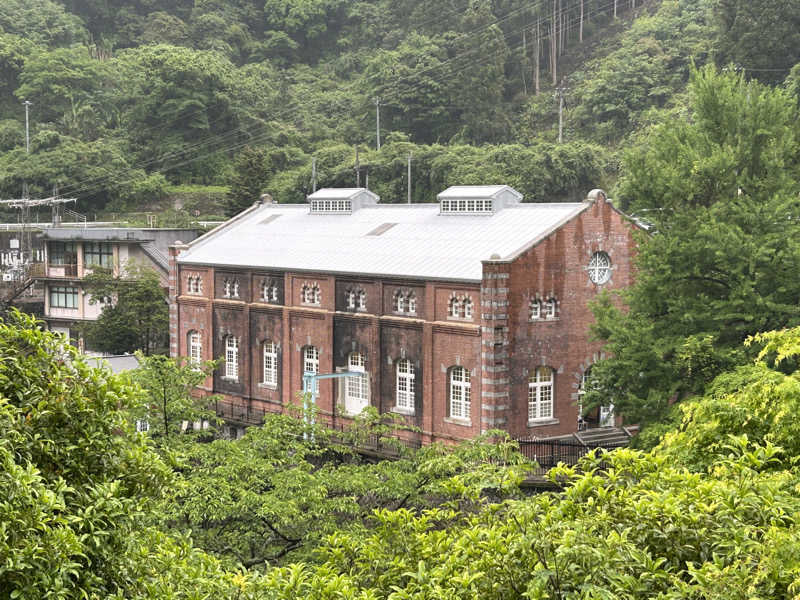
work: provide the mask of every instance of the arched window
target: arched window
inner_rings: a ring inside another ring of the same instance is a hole
[[[363,353],[357,352],[351,352],[348,357],[348,371],[361,373],[363,374],[359,376],[346,377],[345,386],[345,411],[349,414],[359,414],[369,403],[369,391],[368,380],[365,367],[365,357]]]
[[[416,307],[417,303],[416,296],[414,292],[410,292],[406,297],[406,306],[408,314],[416,314]]]
[[[611,261],[609,256],[606,252],[598,251],[593,254],[590,260],[588,268],[589,277],[592,282],[599,285],[608,282],[611,276]]]
[[[306,304],[319,305],[321,301],[321,294],[319,286],[315,283],[313,284],[304,284],[302,288],[302,302]]]
[[[359,289],[357,293],[357,309],[361,311],[365,311],[367,307],[366,306],[366,293],[363,289]]]
[[[277,385],[278,381],[278,358],[276,345],[270,341],[265,341],[263,345],[263,378],[262,382],[267,385]]]
[[[395,312],[401,313],[405,312],[405,301],[404,294],[399,290],[394,293],[393,300],[393,304]]]
[[[234,336],[230,335],[225,338],[225,378],[233,380],[238,380],[238,372],[239,348],[238,339]]]
[[[187,338],[188,342],[188,354],[190,363],[194,365],[199,365],[202,360],[202,341],[200,332],[193,330],[188,332]]]
[[[317,374],[319,371],[319,349],[313,346],[306,346],[303,350],[303,375],[312,374]],[[316,380],[314,393],[319,393],[319,382]]]
[[[202,281],[200,276],[189,276],[187,282],[188,284],[187,289],[188,293],[194,294],[198,294],[202,293]]]
[[[356,306],[356,292],[349,288],[346,292],[346,307],[351,310],[355,310]]]
[[[463,301],[463,317],[466,319],[473,319],[473,303],[471,297],[466,297]]]
[[[415,376],[413,363],[407,359],[402,359],[397,362],[396,377],[396,408],[404,412],[413,412],[415,408],[414,398],[415,386]]]
[[[226,278],[223,282],[223,296],[226,298],[230,298],[232,293],[232,284],[231,280],[227,279]]]
[[[267,280],[265,279],[262,284],[262,299],[267,302],[271,302],[274,303],[278,301],[278,288],[277,284],[273,281]]]
[[[235,298],[239,298],[239,288],[240,290],[238,279],[234,279],[236,280],[233,280],[232,289],[232,297]]]
[[[544,305],[544,317],[547,319],[552,319],[556,318],[556,314],[557,304],[555,298],[549,298]]]
[[[460,318],[462,311],[462,304],[459,298],[455,297],[451,297],[449,304],[449,316],[453,318]]]
[[[470,374],[468,370],[460,366],[450,368],[449,412],[449,416],[453,418],[464,419],[470,419],[471,409]]]
[[[542,366],[537,368],[531,375],[529,380],[528,401],[528,421],[534,421],[553,418],[553,393],[554,381],[553,370],[548,367]]]
[[[541,303],[538,299],[530,300],[529,315],[529,320],[533,321],[541,319],[542,315],[542,308]]]

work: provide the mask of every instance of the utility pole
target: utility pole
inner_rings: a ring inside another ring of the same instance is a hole
[[[411,165],[412,155],[410,152],[408,155],[407,171],[407,175],[408,191],[407,190],[408,198],[408,204],[411,204]]]
[[[373,101],[376,107],[376,149],[379,151],[381,148],[380,133],[380,97],[374,97]]]
[[[356,145],[355,150],[355,160],[356,182],[356,187],[360,189],[360,171],[359,156],[359,152],[358,145]]]
[[[564,82],[562,79],[561,85],[557,87],[555,92],[554,97],[558,99],[559,103],[558,111],[559,111],[558,143],[560,144],[563,143],[563,117],[564,99],[564,95],[568,88],[564,87]]]
[[[30,151],[29,128],[29,107],[33,104],[29,101],[25,100],[23,103],[25,107],[25,113],[26,135],[26,152],[28,155]]]
[[[317,183],[316,164],[316,157],[312,157],[312,193],[317,191],[316,190]]]

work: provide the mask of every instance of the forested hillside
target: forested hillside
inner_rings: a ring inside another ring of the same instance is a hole
[[[453,183],[508,182],[524,192],[529,200],[572,198],[596,185],[613,186],[619,171],[619,150],[641,141],[649,125],[682,115],[690,62],[738,65],[750,76],[781,85],[800,56],[798,9],[788,2],[733,0],[450,0],[195,0],[5,0],[0,15],[0,195],[16,198],[26,183],[31,195],[58,193],[79,197],[79,210],[131,209],[164,196],[173,184],[223,185],[232,187],[232,211],[251,202],[254,192],[269,191],[279,201],[302,201],[311,186],[312,159],[316,159],[318,185],[354,185],[357,177],[392,203],[406,198],[406,164],[411,154],[413,199],[431,201],[442,188]],[[556,86],[562,87],[565,101],[563,143],[558,143]],[[30,101],[30,155],[26,154],[24,100]],[[380,111],[381,151],[376,151],[376,107]]]

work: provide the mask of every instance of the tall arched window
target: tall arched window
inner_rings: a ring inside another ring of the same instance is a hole
[[[303,375],[312,374],[317,374],[319,371],[319,349],[313,346],[306,346],[303,350]],[[319,393],[319,382],[315,381],[315,393]]]
[[[223,282],[223,296],[226,298],[230,298],[232,295],[232,281],[229,279],[225,279]]]
[[[397,362],[396,377],[396,408],[404,412],[413,412],[415,408],[414,398],[415,386],[415,376],[413,363],[408,359],[402,359]]]
[[[193,330],[188,332],[187,339],[188,337],[188,354],[190,363],[194,365],[199,365],[202,360],[202,341],[200,332]]]
[[[238,380],[238,373],[239,348],[238,339],[234,336],[230,335],[225,338],[225,378],[234,380]]]
[[[450,368],[449,412],[449,416],[453,418],[466,419],[470,419],[471,411],[470,374],[468,370],[460,366]]]
[[[405,301],[404,294],[399,290],[394,293],[393,299],[393,303],[395,312],[401,313],[405,312]]]
[[[239,284],[238,279],[234,279],[233,281],[232,288],[232,297],[235,298],[239,298],[239,292],[240,288]]]
[[[534,421],[553,418],[553,393],[554,381],[553,370],[548,367],[542,366],[537,368],[531,375],[529,380],[528,401],[528,421]]]
[[[366,293],[363,289],[359,289],[357,293],[357,299],[356,305],[357,309],[361,311],[365,311],[367,307],[366,306]]]
[[[278,358],[276,345],[270,341],[265,341],[263,345],[263,377],[262,382],[267,385],[277,385],[278,381]]]
[[[346,292],[346,307],[351,310],[355,310],[356,306],[356,292],[352,289],[348,289]]]
[[[348,357],[348,371],[361,373],[363,375],[357,376],[347,377],[345,383],[345,411],[349,414],[359,414],[369,403],[369,389],[368,380],[365,367],[365,354],[358,352],[351,352]]]

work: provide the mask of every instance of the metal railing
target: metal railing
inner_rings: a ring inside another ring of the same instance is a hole
[[[597,449],[611,450],[628,446],[628,442],[596,443],[598,444],[574,442],[566,440],[533,440],[517,439],[520,451],[526,458],[536,462],[539,466],[534,473],[541,474],[560,463],[572,466],[576,464],[591,451]]]

